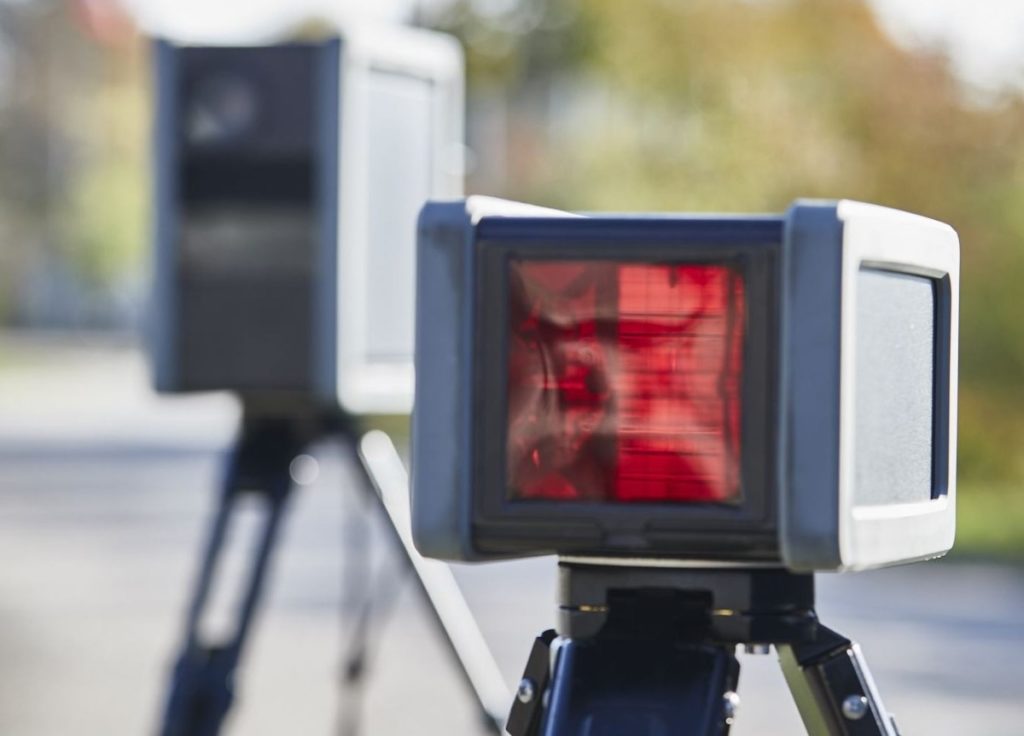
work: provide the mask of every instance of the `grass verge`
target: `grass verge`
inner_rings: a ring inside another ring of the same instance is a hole
[[[969,484],[958,488],[957,507],[957,536],[953,557],[974,557],[997,558],[1009,561],[1024,562],[1024,487],[996,487]]]

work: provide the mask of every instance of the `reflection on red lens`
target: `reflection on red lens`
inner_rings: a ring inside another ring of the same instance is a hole
[[[736,502],[739,496],[741,382],[745,320],[744,285],[738,269],[721,265],[634,264],[605,261],[516,261],[509,263],[509,309],[507,480],[511,499],[578,500],[617,502]]]

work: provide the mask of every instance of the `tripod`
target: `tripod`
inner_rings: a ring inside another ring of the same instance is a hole
[[[246,405],[244,411],[241,432],[228,461],[221,492],[186,615],[185,634],[174,669],[160,732],[162,736],[216,736],[234,701],[235,675],[262,597],[266,575],[293,490],[290,464],[308,445],[327,436],[337,440],[360,473],[361,489],[387,514],[393,544],[414,574],[420,591],[477,702],[485,729],[501,734],[500,722],[509,697],[502,676],[447,565],[422,558],[413,546],[408,508],[408,481],[401,458],[388,437],[380,431],[360,436],[354,423],[342,414],[311,409],[287,412]],[[199,623],[214,591],[216,573],[230,527],[244,497],[263,501],[266,513],[229,634],[224,641],[204,642]]]
[[[535,641],[506,727],[511,736],[725,736],[732,725],[739,702],[736,690],[740,665],[734,655],[737,644],[764,651],[770,643],[777,647],[783,672],[808,733],[814,736],[899,736],[894,720],[885,710],[857,645],[820,624],[814,611],[814,577],[773,570],[646,568],[562,562],[559,566],[560,580],[559,636],[547,631]]]

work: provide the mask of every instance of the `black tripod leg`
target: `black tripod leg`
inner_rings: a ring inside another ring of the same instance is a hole
[[[546,736],[611,736],[621,734],[636,736],[659,736],[663,734],[686,734],[690,736],[724,736],[730,730],[739,665],[731,651],[719,646],[675,643],[661,639],[621,639],[598,636],[592,639],[565,640],[558,649],[549,692],[549,700],[539,734]]]
[[[538,736],[545,698],[551,679],[551,646],[558,636],[554,630],[548,630],[535,639],[508,718],[506,729],[510,736]]]
[[[809,736],[900,736],[894,720],[885,710],[864,658],[857,644],[820,625],[815,642],[777,646],[782,669]]]
[[[234,699],[234,675],[262,594],[263,586],[291,489],[288,466],[302,444],[286,422],[252,422],[247,419],[240,439],[229,462],[218,507],[204,551],[203,561],[188,610],[184,642],[173,672],[171,686],[160,732],[164,736],[216,736]],[[211,593],[218,564],[239,499],[246,494],[258,496],[266,505],[266,515],[238,609],[233,631],[226,641],[213,644],[203,641],[199,630],[202,617]]]

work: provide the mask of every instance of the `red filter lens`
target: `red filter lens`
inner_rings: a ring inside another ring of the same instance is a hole
[[[626,502],[737,502],[740,494],[740,427],[745,311],[743,279],[735,267],[720,265],[638,264],[607,261],[544,261],[512,260],[509,265],[509,301],[507,479],[511,500]]]

